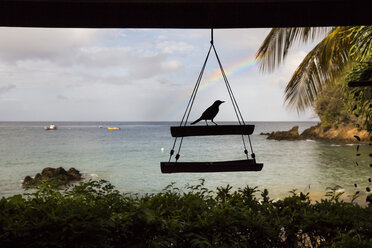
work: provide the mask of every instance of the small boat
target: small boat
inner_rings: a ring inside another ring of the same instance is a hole
[[[103,126],[101,125],[97,126],[100,128],[103,128]]]
[[[44,126],[44,130],[57,130],[58,129],[56,125],[52,124],[49,126]]]
[[[107,127],[108,130],[120,130],[120,128],[118,127]]]

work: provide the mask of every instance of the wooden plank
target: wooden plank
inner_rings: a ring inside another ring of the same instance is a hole
[[[170,128],[172,137],[179,137],[196,136],[219,135],[249,135],[253,133],[255,125],[211,125],[209,126],[174,126]]]
[[[253,158],[248,160],[225,161],[211,162],[161,162],[161,173],[188,173],[193,172],[197,173],[210,172],[227,172],[250,171],[261,171],[263,167],[263,163],[257,163]]]

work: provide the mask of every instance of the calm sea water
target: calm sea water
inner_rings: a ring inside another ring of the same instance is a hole
[[[169,127],[178,123],[164,122],[56,122],[59,128],[57,131],[44,131],[43,126],[51,124],[44,122],[0,122],[0,197],[25,192],[21,187],[22,179],[27,175],[34,175],[46,167],[74,167],[82,172],[87,178],[106,179],[116,186],[121,192],[156,193],[172,182],[181,187],[188,183],[197,184],[201,178],[205,179],[206,186],[211,189],[229,184],[236,189],[247,185],[257,186],[261,189],[267,188],[273,198],[285,196],[292,189],[310,193],[315,196],[324,195],[327,187],[338,185],[342,186],[348,196],[360,189],[363,198],[372,169],[368,167],[372,160],[368,155],[371,149],[369,145],[361,145],[359,152],[361,156],[356,157],[356,144],[336,145],[331,143],[308,141],[270,141],[258,133],[289,129],[295,125],[299,125],[301,131],[315,124],[311,122],[262,122],[250,123],[256,125],[255,131],[251,137],[254,151],[258,162],[265,163],[262,172],[242,172],[185,174],[160,174],[160,161],[168,161],[170,149],[174,139],[170,136]],[[244,159],[241,136],[185,137],[182,148],[180,161],[211,161]],[[99,125],[121,127],[120,131],[109,131],[105,128],[98,128]],[[354,187],[355,182],[359,187]]]

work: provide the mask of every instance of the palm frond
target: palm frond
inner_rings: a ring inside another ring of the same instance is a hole
[[[333,30],[333,28],[327,27],[294,27],[290,28],[273,28],[268,35],[259,49],[256,55],[256,58],[263,58],[260,62],[260,68],[262,72],[266,70],[270,72],[279,66],[285,59],[287,55],[290,48],[296,43],[306,43],[312,41],[316,38],[327,34]]]
[[[372,56],[372,26],[356,26],[350,28],[351,30],[350,35],[355,41],[350,51],[353,56],[355,56],[355,59],[361,62],[370,62],[370,60]]]
[[[296,70],[293,75],[285,90],[285,100],[289,106],[295,107],[298,111],[302,111],[306,108],[311,106],[323,88],[324,87],[337,81],[343,74],[345,70],[352,61],[353,55],[349,52],[354,43],[355,36],[351,34],[354,32],[350,27],[336,27],[315,47],[308,54]]]

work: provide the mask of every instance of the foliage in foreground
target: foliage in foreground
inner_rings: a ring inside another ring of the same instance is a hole
[[[88,181],[62,191],[43,185],[35,193],[31,193],[26,196],[18,195],[0,199],[0,247],[209,247],[371,247],[372,239],[372,206],[362,207],[358,205],[341,201],[335,191],[331,192],[330,198],[311,204],[308,195],[294,192],[282,200],[274,201],[269,198],[267,189],[261,192],[261,197],[257,198],[258,189],[247,187],[233,192],[230,186],[218,188],[216,192],[212,192],[205,188],[202,181],[200,185],[186,186],[184,190],[176,188],[173,184],[157,194],[136,195],[122,194],[106,181]]]

